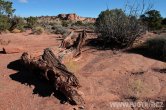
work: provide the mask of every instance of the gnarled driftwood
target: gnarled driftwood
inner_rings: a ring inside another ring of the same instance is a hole
[[[76,104],[83,104],[84,102],[83,98],[81,96],[78,91],[78,89],[80,86],[79,82],[76,76],[71,72],[69,72],[65,65],[63,65],[53,53],[50,49],[46,49],[45,48],[44,53],[41,57],[42,58],[37,59],[33,59],[29,57],[28,53],[23,53],[21,57],[21,59],[24,65],[32,71],[33,71],[40,76],[41,76],[52,83],[55,89],[61,92],[66,96],[68,100],[73,102]]]

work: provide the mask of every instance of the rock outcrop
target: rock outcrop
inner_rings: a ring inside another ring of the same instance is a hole
[[[93,22],[93,23],[97,20],[95,18],[85,17],[78,16],[77,14],[73,13],[69,14],[58,14],[60,15],[56,16],[62,20],[66,20],[77,21],[82,21]]]
[[[69,14],[60,14],[56,16],[42,16],[38,17],[38,22],[41,23],[44,21],[48,23],[49,22],[50,24],[50,22],[54,23],[55,21],[60,24],[61,20],[65,20],[76,21],[81,21],[85,22],[94,23],[96,20],[96,18],[84,17],[78,16],[77,14],[73,13]]]

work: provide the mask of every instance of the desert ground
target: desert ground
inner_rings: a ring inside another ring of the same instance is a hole
[[[132,102],[143,101],[143,102],[160,101],[165,103],[166,95],[166,75],[163,68],[166,68],[166,62],[152,58],[151,58],[143,54],[132,51],[119,51],[105,50],[99,49],[89,46],[83,47],[83,51],[80,57],[76,58],[71,57],[72,52],[58,48],[61,42],[59,39],[61,36],[57,34],[50,34],[34,35],[30,34],[30,30],[22,33],[10,33],[0,34],[1,43],[0,44],[0,106],[0,110],[77,110],[81,109],[90,110],[159,110],[165,110],[166,108],[163,103],[163,108],[139,108],[135,107],[119,108],[114,108],[109,105],[113,102],[124,101]],[[62,104],[63,99],[58,93],[54,93],[47,82],[37,79],[33,74],[22,68],[17,62],[20,58],[23,52],[27,52],[31,53],[35,56],[42,54],[44,48],[50,48],[54,51],[55,55],[63,56],[62,61],[68,68],[71,71],[77,76],[80,82],[81,86],[80,91],[84,94],[82,94],[85,101],[84,105],[77,106],[66,103]],[[1,51],[4,47],[12,49],[13,48],[19,49],[19,53],[5,54]]]

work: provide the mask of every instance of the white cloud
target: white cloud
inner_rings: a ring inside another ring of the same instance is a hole
[[[28,0],[19,0],[20,3],[28,3]]]

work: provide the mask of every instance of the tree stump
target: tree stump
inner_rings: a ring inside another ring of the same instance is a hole
[[[77,56],[81,55],[82,50],[81,52],[82,47],[85,42],[85,40],[87,36],[87,34],[85,30],[83,30],[79,35],[75,43],[76,47],[76,52],[75,52],[73,57],[79,57]]]
[[[80,86],[79,82],[76,76],[72,72],[68,71],[68,70],[65,65],[60,62],[59,60],[53,53],[50,49],[46,49],[45,48],[44,53],[41,57],[37,59],[31,58],[30,57],[28,54],[29,53],[23,53],[21,57],[21,59],[23,63],[27,68],[33,72],[49,81],[54,87],[54,89],[59,91],[65,95],[67,97],[68,101],[74,102],[74,104],[79,105],[84,103],[84,101],[80,94],[79,93],[78,89]]]
[[[74,39],[72,38],[74,34],[74,32],[73,30],[67,37],[66,35],[66,38],[62,41],[61,46],[63,48],[67,48],[65,49],[72,47],[76,49],[76,51],[73,56],[74,57],[78,57],[81,53],[82,46],[85,44],[85,41],[87,37],[87,32],[88,32],[90,31],[83,30],[81,31],[75,31],[75,32],[79,32],[79,35]]]
[[[73,44],[74,40],[73,42],[72,36],[74,35],[74,31],[72,31],[69,33],[70,34],[66,36],[66,37],[62,42],[60,47],[65,48],[70,48]]]

